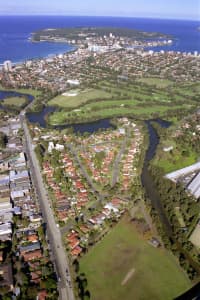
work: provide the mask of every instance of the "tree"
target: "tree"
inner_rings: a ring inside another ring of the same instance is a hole
[[[54,176],[56,180],[56,182],[60,183],[61,181],[62,183],[63,177],[63,170],[60,168],[56,168],[54,171]]]
[[[38,288],[35,286],[29,286],[27,289],[27,299],[33,300],[31,299],[36,299],[36,297],[38,293]]]
[[[47,290],[50,291],[54,290],[58,287],[57,286],[55,279],[54,279],[50,277],[49,277],[45,279],[45,285]]]
[[[35,152],[40,164],[44,163],[43,162],[44,154],[44,150],[41,144],[38,144],[35,149]]]
[[[4,133],[0,132],[0,148],[5,148],[7,141],[7,137]]]
[[[79,263],[77,259],[75,259],[73,263],[74,269],[77,274],[79,271]]]

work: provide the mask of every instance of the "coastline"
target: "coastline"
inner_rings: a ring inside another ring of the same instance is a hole
[[[53,58],[59,55],[63,55],[74,52],[78,50],[78,47],[75,45],[73,45],[73,46],[67,43],[61,43],[67,45],[72,48],[67,51],[56,53],[50,53],[44,56],[39,56],[31,58],[27,58],[19,61],[12,61],[12,65],[15,66],[23,64],[27,62],[28,61],[34,61],[46,59]],[[32,41],[28,39],[29,42],[32,43],[46,43],[55,44],[58,42],[42,41]],[[0,67],[3,67],[3,63],[0,63]]]
[[[24,61],[46,57],[50,54],[66,53],[61,49],[55,50],[55,47],[48,50],[44,43],[41,43],[42,46],[37,46],[40,44],[33,42],[34,46],[30,46],[30,34],[42,28],[46,28],[50,29],[60,27],[80,27],[85,26],[118,27],[122,27],[139,29],[143,31],[149,31],[153,32],[158,31],[162,33],[166,33],[173,36],[174,43],[168,47],[165,51],[169,51],[192,52],[196,51],[200,52],[200,47],[198,43],[200,31],[198,29],[200,26],[199,20],[171,20],[170,22],[164,19],[148,18],[135,18],[87,17],[82,16],[74,17],[72,16],[68,17],[56,16],[58,17],[45,16],[41,17],[37,16],[17,16],[19,17],[12,16],[1,18],[0,23],[1,28],[5,28],[0,35],[0,45],[1,49],[0,64],[7,60],[11,60],[15,64],[22,64]],[[22,22],[19,23],[19,19],[25,22],[28,18],[29,22],[28,25],[25,29]],[[183,31],[184,24],[187,24],[188,28],[187,32]],[[57,45],[62,47],[60,42],[57,41]],[[157,50],[163,50],[162,46]],[[14,35],[17,39],[12,39]],[[50,42],[55,46],[55,42]],[[27,58],[27,53],[31,56]],[[14,51],[15,47],[18,51]]]
[[[59,47],[62,45],[65,47],[69,47],[69,49],[62,49],[60,50],[55,48],[55,49],[50,52],[49,52],[48,48],[43,52],[47,52],[41,54],[39,53],[36,55],[33,54],[33,56],[29,58],[30,57],[24,57],[19,60],[14,60],[11,58],[7,59],[10,60],[11,60],[13,66],[21,65],[27,62],[28,61],[35,61],[55,57],[62,54],[62,55],[67,54],[74,51],[78,50],[78,49],[77,45],[73,45],[66,42],[60,41],[61,42],[55,41],[50,41],[46,40],[42,41],[34,41],[31,36],[32,34],[31,32],[28,37],[25,38],[25,42],[29,44],[46,44],[47,46],[51,45],[55,46],[56,44],[60,46]],[[0,57],[0,69],[3,67],[4,63],[5,60],[2,60]]]

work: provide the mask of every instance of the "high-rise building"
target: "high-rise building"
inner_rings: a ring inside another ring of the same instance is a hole
[[[8,60],[6,61],[4,61],[3,66],[4,71],[8,72],[11,71],[12,71],[12,62]]]

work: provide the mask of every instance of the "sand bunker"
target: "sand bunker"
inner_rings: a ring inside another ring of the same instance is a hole
[[[74,97],[78,95],[78,93],[76,92],[66,92],[62,94],[63,96]]]

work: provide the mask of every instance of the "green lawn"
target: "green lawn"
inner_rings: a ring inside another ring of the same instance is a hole
[[[152,246],[146,241],[142,239],[136,231],[133,224],[124,219],[114,227],[110,233],[99,243],[90,250],[84,257],[80,259],[80,272],[84,272],[88,281],[88,288],[91,293],[91,300],[98,300],[147,300],[151,299],[158,300],[171,300],[188,289],[191,285],[183,272],[178,265],[173,255],[166,250],[162,249],[157,249]],[[128,273],[130,277],[124,285],[122,283],[126,277]]]
[[[30,89],[17,89],[14,91],[21,93],[28,94],[33,96],[36,97],[42,94],[42,91]]]
[[[1,101],[2,106],[3,105],[10,106],[20,107],[19,108],[23,106],[27,101],[24,97],[8,97],[10,98],[6,98]]]
[[[28,89],[22,89],[24,88],[16,89],[9,89],[5,88],[0,85],[0,91],[11,91],[20,93],[24,94],[28,94],[33,96],[35,97],[41,95],[42,92],[38,90]]]
[[[49,101],[48,104],[53,106],[57,105],[61,110],[50,115],[48,121],[50,125],[68,124],[84,122],[106,118],[121,116],[138,116],[144,118],[149,118],[156,113],[160,118],[165,114],[167,110],[189,109],[197,104],[190,99],[188,104],[188,96],[181,92],[181,86],[174,87],[172,81],[152,77],[150,78],[143,78],[138,80],[148,83],[149,87],[147,84],[142,85],[135,81],[133,82],[122,83],[116,82],[109,82],[100,81],[94,88],[82,90],[78,89],[71,90],[63,94],[66,95],[60,95]],[[189,91],[191,90],[190,84],[182,86]],[[162,90],[157,88],[162,88]]]
[[[74,108],[79,106],[89,101],[90,100],[100,99],[111,98],[112,95],[109,93],[105,91],[94,89],[87,90],[83,91],[76,90],[78,91],[68,91],[66,94],[66,96],[62,95],[60,95],[50,100],[48,104],[51,106],[57,105],[61,107],[70,108]],[[69,95],[73,93],[75,92],[78,94],[75,96],[71,96]]]
[[[136,80],[139,82],[141,82],[151,86],[152,85],[153,85],[159,88],[165,88],[173,84],[173,82],[169,80],[165,79],[156,78],[152,77],[148,77],[150,78],[143,78]]]
[[[144,107],[133,104],[129,107],[117,107],[115,106],[107,108],[103,107],[101,109],[101,102],[93,104],[96,108],[92,110],[90,109],[86,109],[87,106],[84,106],[78,111],[71,112],[61,111],[56,112],[50,115],[49,120],[49,124],[54,125],[68,123],[72,123],[81,122],[85,120],[96,119],[110,118],[120,116],[135,116],[133,115],[142,116],[148,118],[152,116],[152,114],[157,113],[161,116],[165,112],[168,110],[182,108],[182,106],[170,106],[172,107],[164,106],[157,106],[159,105]],[[126,101],[122,101],[123,104]]]
[[[200,84],[199,82],[198,83],[186,84],[184,87],[180,88],[182,87],[178,88],[181,90],[179,91],[186,95],[191,96],[198,95],[196,94],[200,95]]]
[[[187,157],[180,154],[180,152],[174,151],[171,155],[168,151],[168,153],[163,153],[163,156],[156,159],[157,158],[154,159],[153,164],[154,164],[162,168],[163,168],[164,172],[167,173],[183,168],[188,166],[197,162],[198,158],[197,154],[193,152],[192,153],[191,149]]]
[[[80,109],[84,111],[90,110],[94,110],[93,111],[102,109],[111,107],[114,108],[118,108],[126,106],[134,107],[141,102],[134,100],[119,100],[115,99],[117,100],[108,100],[96,102],[93,102],[85,105],[81,108]]]

